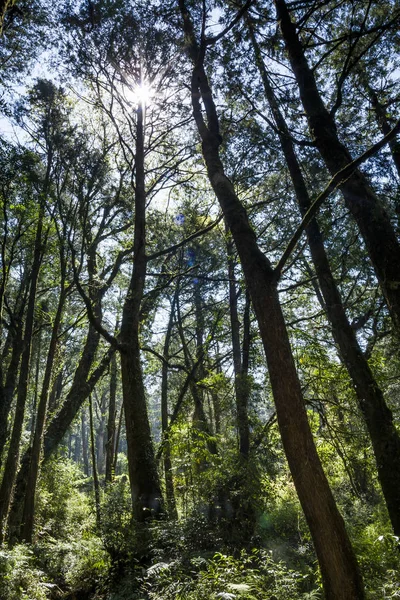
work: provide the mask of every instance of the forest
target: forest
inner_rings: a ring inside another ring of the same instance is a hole
[[[0,0],[0,600],[376,600],[400,598],[400,0],[102,0]]]

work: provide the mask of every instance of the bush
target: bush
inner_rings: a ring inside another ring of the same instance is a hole
[[[85,531],[92,529],[95,523],[94,515],[91,509],[90,500],[87,494],[80,490],[86,479],[82,481],[82,473],[76,464],[66,458],[54,458],[46,467],[41,475],[36,508],[38,534],[40,538],[48,536],[63,540],[75,539]]]
[[[58,587],[53,584],[49,583],[43,571],[38,568],[33,549],[25,544],[20,544],[10,549],[4,547],[0,549],[0,596],[1,600],[46,600],[53,588]]]
[[[159,563],[148,569],[144,580],[143,589],[151,600],[233,600],[237,598],[244,600],[262,600],[275,597],[281,600],[291,600],[303,598],[320,598],[320,591],[312,588],[312,577],[289,569],[284,563],[274,561],[271,552],[254,549],[251,553],[243,551],[237,559],[217,552],[211,560],[207,560],[202,557],[194,557],[186,565],[177,560],[169,563]]]

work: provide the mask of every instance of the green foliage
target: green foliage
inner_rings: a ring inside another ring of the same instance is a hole
[[[38,567],[36,558],[32,547],[24,544],[20,544],[11,549],[4,547],[0,548],[0,598],[3,600],[46,600],[49,596],[50,591],[54,586],[54,584],[49,583],[46,576],[42,570]]]
[[[48,537],[67,540],[93,528],[94,520],[88,496],[80,488],[82,474],[78,466],[70,460],[62,459],[53,459],[44,469],[40,484],[37,505],[37,526],[40,537]]]
[[[270,551],[254,550],[249,553],[242,551],[237,558],[220,553],[215,554],[212,559],[206,560],[200,556],[192,558],[187,565],[183,565],[177,561],[168,563],[158,563],[147,570],[143,586],[147,591],[151,600],[171,599],[182,600],[215,600],[219,598],[223,600],[233,600],[237,598],[244,600],[257,600],[275,596],[281,600],[293,600],[297,598],[310,598],[310,577],[289,569],[283,562],[275,561]],[[313,598],[320,597],[316,589]]]
[[[41,565],[47,576],[61,588],[70,590],[72,592],[92,593],[95,589],[101,590],[105,585],[109,572],[111,563],[109,555],[105,549],[101,539],[95,535],[88,533],[84,536],[79,538],[75,541],[61,541],[49,538],[39,543],[35,549]]]
[[[122,476],[106,488],[101,510],[102,516],[102,522],[101,533],[103,542],[105,547],[113,558],[114,563],[122,560],[126,560],[134,550],[134,543],[135,539],[132,525],[131,502],[131,498],[128,480],[126,476]]]
[[[364,501],[356,499],[351,506],[346,507],[346,516],[349,532],[352,536],[353,542],[366,583],[367,597],[373,600],[377,598],[398,598],[400,594],[400,566],[399,539],[392,533],[387,514],[381,504],[372,506]]]
[[[82,480],[82,474],[74,463],[65,459],[53,459],[44,469],[38,496],[37,509],[38,540],[34,548],[34,555],[31,549],[27,555],[36,569],[35,572],[27,561],[28,570],[36,581],[40,589],[44,589],[54,586],[74,592],[87,593],[102,588],[110,570],[111,560],[101,538],[94,533],[95,522],[93,508],[88,496],[84,491],[87,482]],[[28,582],[24,582],[23,589],[29,590]],[[32,596],[32,600],[43,596]],[[47,580],[52,583],[49,587]]]
[[[110,557],[104,548],[101,540],[94,536],[92,536],[73,547],[69,554],[65,581],[73,591],[87,591],[100,590],[108,573],[110,566]]]

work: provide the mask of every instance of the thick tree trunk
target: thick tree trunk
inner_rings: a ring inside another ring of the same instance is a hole
[[[162,512],[162,497],[150,429],[140,356],[139,328],[140,324],[140,311],[143,295],[146,272],[145,237],[146,233],[146,221],[145,216],[146,204],[144,158],[144,114],[143,107],[139,106],[137,113],[136,150],[135,161],[135,216],[133,272],[123,310],[120,339],[121,343],[121,371],[126,429],[129,474],[134,516],[139,523],[153,516],[158,517]]]
[[[349,323],[340,294],[331,271],[324,245],[324,241],[316,219],[313,219],[307,227],[306,232],[311,253],[327,314],[332,326],[333,335],[343,361],[352,380],[360,409],[364,417],[371,439],[380,481],[395,535],[400,536],[400,438],[394,425],[392,414],[385,402],[382,392],[376,382],[360,347],[354,330]],[[288,127],[281,113],[268,77],[250,21],[248,27],[257,63],[263,83],[266,97],[269,103],[278,129],[280,141],[295,191],[301,214],[303,217],[310,207],[311,203],[301,169],[296,156]]]
[[[63,381],[64,375],[63,368],[59,368],[57,375],[55,377],[49,397],[48,407],[48,411],[53,414],[56,410],[62,393],[63,385]]]
[[[162,511],[162,500],[148,417],[140,357],[140,348],[137,340],[131,339],[128,347],[121,354],[121,369],[127,442],[129,475],[135,520],[141,522],[153,516],[157,517]],[[121,327],[121,341],[123,339]],[[127,322],[124,315],[123,321]]]
[[[400,336],[400,246],[388,216],[365,177],[358,169],[340,185],[347,206],[358,225],[388,307],[395,328]],[[302,103],[308,119],[309,126],[313,139],[331,174],[335,174],[352,161],[352,157],[346,147],[339,140],[334,119],[327,110],[318,91],[314,75],[308,64],[300,41],[284,0],[275,0],[278,18],[292,68],[298,84]]]
[[[205,48],[198,48],[190,15],[183,0],[178,0],[184,22],[187,51],[194,65],[192,80],[192,99],[194,116],[202,141],[203,154],[210,182],[220,204],[236,245],[259,326],[267,361],[282,441],[297,492],[310,529],[320,566],[327,600],[360,600],[364,598],[363,586],[356,559],[341,516],[336,505],[317,453],[311,432],[278,296],[275,274],[268,260],[258,247],[255,234],[251,227],[245,210],[239,200],[232,184],[226,176],[219,155],[220,138],[218,117],[203,64]],[[201,96],[207,115],[207,125],[203,118],[200,103]]]

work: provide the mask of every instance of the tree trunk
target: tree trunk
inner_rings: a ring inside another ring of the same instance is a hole
[[[171,305],[171,310],[166,333],[163,350],[162,376],[161,389],[161,413],[162,429],[163,451],[164,467],[165,485],[167,509],[169,517],[176,520],[178,517],[175,498],[172,472],[171,451],[169,438],[168,423],[169,419],[168,414],[168,368],[169,350],[172,333],[177,292],[179,288],[178,285]]]
[[[246,459],[249,453],[250,439],[248,412],[249,388],[248,384],[247,371],[243,370],[242,359],[242,354],[240,336],[240,324],[238,314],[237,291],[234,267],[234,249],[231,241],[228,237],[227,245],[229,288],[229,295],[230,317],[232,336],[232,345],[234,369],[235,381],[234,380],[236,401],[237,421],[237,425],[239,436],[239,451],[242,457]]]
[[[42,238],[44,211],[43,200],[39,210],[39,217],[36,232],[29,293],[23,341],[24,347],[21,358],[17,397],[13,426],[0,492],[0,537],[4,538],[11,502],[12,494],[19,465],[20,449],[20,443],[23,425],[27,395],[33,332],[37,286],[40,268],[43,256],[43,242]]]
[[[96,393],[98,412],[98,425],[96,433],[96,443],[97,461],[97,465],[98,473],[102,476],[105,472],[106,438],[105,440],[106,432],[106,403],[107,393],[105,389],[101,395],[99,400]]]
[[[386,301],[396,331],[400,336],[400,247],[388,215],[364,176],[358,169],[340,185],[346,204],[359,228]],[[298,84],[302,103],[308,119],[309,126],[313,139],[331,174],[335,174],[352,161],[352,157],[346,147],[339,141],[335,121],[324,105],[316,85],[315,77],[306,60],[302,46],[284,0],[275,0],[278,18],[292,68]]]
[[[90,370],[94,361],[99,341],[99,335],[90,324],[89,327],[88,336],[77,368],[71,388],[60,410],[52,419],[44,435],[43,446],[43,464],[48,461],[62,441],[83,403],[93,390],[96,384],[104,373],[114,352],[113,348],[109,349],[98,366],[89,377]],[[26,451],[21,462],[21,467],[18,473],[13,500],[13,505],[10,517],[10,530],[17,533],[22,516],[21,512],[24,501],[30,462],[29,451]]]
[[[15,334],[12,343],[12,349],[10,361],[8,367],[4,386],[1,390],[0,405],[0,465],[5,444],[7,440],[8,432],[8,416],[10,411],[18,375],[19,364],[23,348],[22,324],[20,320],[16,325]]]
[[[58,341],[59,330],[63,313],[66,296],[65,291],[65,280],[63,277],[58,306],[53,325],[47,358],[41,393],[39,401],[35,428],[30,456],[30,464],[25,496],[22,523],[22,540],[32,544],[36,488],[39,472],[40,458],[42,447],[44,427],[46,419],[48,398],[50,389],[51,379]]]
[[[191,381],[191,391],[194,402],[193,424],[194,428],[209,435],[211,431],[204,408],[204,396],[203,389],[197,385],[197,381],[203,380],[205,375],[204,362],[204,315],[201,291],[200,285],[200,281],[193,281],[193,289],[195,309],[195,316],[196,360],[197,365],[195,379]]]
[[[382,392],[376,382],[360,347],[354,330],[349,323],[340,294],[331,271],[324,245],[324,241],[317,220],[313,219],[306,228],[306,234],[328,317],[332,327],[333,336],[353,384],[357,396],[359,407],[363,415],[372,443],[380,482],[395,535],[400,536],[400,438],[394,425],[392,414],[385,402]],[[266,97],[269,103],[278,129],[281,146],[286,160],[301,213],[303,217],[310,207],[311,203],[301,169],[296,156],[288,127],[281,113],[268,77],[256,39],[250,21],[248,27],[257,63],[263,83]]]
[[[377,122],[383,135],[387,135],[391,130],[391,126],[388,119],[386,107],[380,102],[376,92],[369,84],[367,74],[365,74],[364,85],[371,101],[372,106],[374,110]],[[389,146],[395,167],[400,179],[400,144],[395,138],[389,142]]]
[[[391,126],[387,114],[387,110],[384,104],[381,103],[377,93],[369,84],[368,74],[364,70],[361,74],[361,82],[369,97],[373,108],[378,125],[383,135],[387,135],[391,131]],[[394,164],[399,178],[400,178],[400,142],[395,138],[389,142],[389,146]],[[398,218],[398,229],[400,232],[400,199],[399,194],[396,194],[395,205],[395,211]]]
[[[267,361],[282,441],[294,482],[313,540],[320,566],[327,600],[360,600],[364,598],[363,586],[356,559],[341,516],[338,510],[318,456],[311,432],[278,296],[275,274],[268,260],[258,247],[255,235],[248,220],[246,211],[240,202],[230,181],[225,174],[219,154],[220,137],[218,117],[204,66],[205,48],[198,48],[190,15],[183,0],[178,0],[183,19],[187,50],[194,65],[192,77],[192,100],[194,117],[202,140],[203,155],[211,185],[218,199],[237,248],[259,326]],[[200,102],[201,97],[207,114],[207,125],[203,118]]]
[[[42,354],[42,334],[43,324],[42,311],[40,310],[36,325],[37,334],[33,340],[32,349],[32,363],[35,362],[35,372],[34,379],[32,383],[34,391],[31,404],[28,408],[28,415],[29,423],[27,427],[30,431],[30,445],[32,445],[36,426],[36,415],[38,408],[39,385],[41,360]]]
[[[110,371],[109,407],[108,408],[107,434],[106,449],[106,455],[105,478],[106,483],[111,483],[114,476],[114,456],[115,438],[116,404],[117,382],[117,367],[116,356],[114,355],[111,360]]]
[[[115,446],[113,462],[113,468],[115,474],[117,471],[117,466],[118,456],[120,445],[122,425],[123,425],[124,411],[123,403],[122,402],[119,413],[118,424],[116,434]]]
[[[193,429],[201,432],[207,436],[207,446],[208,450],[212,455],[217,453],[215,441],[210,439],[211,430],[204,410],[202,391],[197,384],[197,381],[202,379],[204,375],[203,361],[204,361],[203,335],[204,331],[204,320],[201,309],[201,300],[198,289],[194,288],[194,294],[196,321],[196,360],[193,362],[185,337],[180,310],[179,293],[179,289],[176,299],[177,327],[182,346],[186,368],[191,375],[188,379],[186,388],[190,389],[194,405],[193,418]],[[183,393],[179,396],[183,399]]]
[[[111,346],[103,357],[99,364],[90,375],[90,372],[94,363],[100,340],[100,335],[90,323],[89,325],[88,334],[74,377],[70,390],[62,406],[59,411],[50,422],[44,437],[44,451],[43,460],[46,462],[57,448],[78,412],[84,402],[93,391],[96,384],[104,374],[115,351]]]
[[[135,218],[134,241],[134,263],[130,284],[123,309],[120,338],[121,344],[121,371],[127,442],[129,475],[134,515],[137,521],[141,522],[152,516],[158,517],[162,512],[162,497],[150,429],[140,356],[139,328],[140,324],[140,311],[143,295],[146,272],[145,238],[146,226],[145,212],[146,204],[144,160],[144,111],[141,104],[137,110],[136,151],[135,160]]]
[[[96,519],[96,524],[99,531],[101,524],[100,494],[100,490],[97,467],[96,462],[96,448],[94,431],[93,414],[93,408],[92,397],[90,394],[89,399],[89,426],[90,430],[91,450],[92,468],[94,491],[95,497]]]
[[[82,452],[84,471],[85,474],[88,478],[90,474],[89,462],[88,439],[87,425],[86,416],[86,409],[84,405],[81,410],[81,428],[82,448]]]

